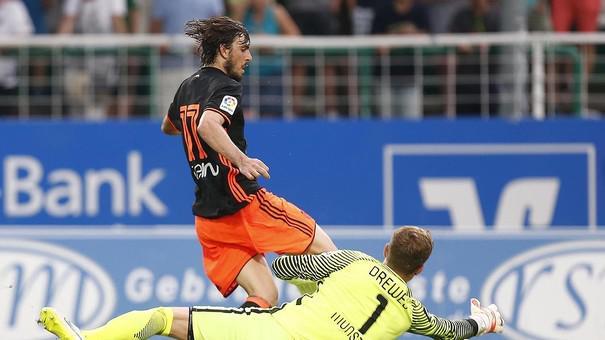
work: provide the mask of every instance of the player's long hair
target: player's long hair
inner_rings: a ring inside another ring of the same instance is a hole
[[[396,230],[393,235],[389,245],[390,250],[387,262],[391,268],[405,275],[411,274],[415,274],[418,269],[424,264],[431,254],[433,247],[433,240],[428,230],[413,226],[405,226]]]
[[[202,65],[208,65],[213,64],[218,54],[220,46],[224,46],[230,48],[235,39],[243,38],[246,45],[250,43],[250,39],[249,34],[243,24],[228,17],[222,16],[220,17],[213,17],[201,20],[194,20],[188,21],[185,25],[185,34],[190,37],[196,40],[198,44],[197,51],[200,54]]]

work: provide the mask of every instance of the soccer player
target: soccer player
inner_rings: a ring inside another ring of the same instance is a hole
[[[504,324],[497,307],[493,305],[482,307],[477,299],[471,299],[471,313],[469,318],[455,321],[444,319],[429,313],[421,303],[413,297],[407,282],[422,271],[425,262],[432,252],[433,242],[430,234],[427,230],[416,227],[403,227],[396,230],[384,250],[385,260],[381,262],[361,252],[348,250],[339,250],[316,255],[285,255],[277,258],[272,265],[275,274],[282,279],[294,278],[317,281],[319,287],[312,295],[304,295],[296,300],[271,309],[249,308],[225,308],[209,307],[169,308],[161,307],[143,311],[135,311],[119,316],[100,328],[88,331],[81,331],[52,308],[45,308],[41,310],[39,323],[47,330],[58,336],[60,340],[135,339],[146,339],[154,335],[163,335],[185,340],[218,339],[231,340],[280,339],[308,339],[317,340],[348,339],[394,339],[406,332],[424,335],[437,339],[462,339],[503,330]]]
[[[337,249],[330,238],[311,217],[294,205],[262,188],[256,180],[261,176],[269,179],[269,168],[260,160],[246,155],[247,142],[244,136],[244,117],[241,105],[242,86],[240,82],[247,66],[252,60],[249,35],[242,24],[227,17],[215,17],[204,20],[191,20],[186,25],[186,34],[197,41],[201,55],[202,67],[182,82],[162,123],[162,132],[171,135],[181,135],[185,153],[196,188],[193,210],[197,235],[202,247],[206,274],[226,298],[240,284],[249,296],[242,306],[269,307],[277,303],[278,293],[269,268],[263,254],[269,252],[281,254],[316,254]]]

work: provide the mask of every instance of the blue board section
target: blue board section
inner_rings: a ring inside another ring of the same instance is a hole
[[[227,299],[223,299],[204,275],[198,245],[192,232],[180,231],[141,231],[129,234],[98,230],[88,236],[68,231],[51,233],[43,232],[34,237],[4,236],[0,241],[0,270],[2,281],[0,296],[5,303],[1,306],[0,332],[7,339],[43,339],[43,333],[32,324],[39,306],[47,304],[56,306],[85,328],[93,327],[113,316],[132,309],[144,309],[159,305],[207,305],[238,306],[243,300],[243,292],[239,290]],[[409,282],[413,292],[434,314],[451,318],[465,318],[469,312],[469,297],[478,297],[485,302],[494,302],[499,305],[507,324],[507,335],[525,339],[602,339],[603,325],[600,318],[605,312],[602,302],[602,283],[605,260],[605,234],[543,232],[529,236],[511,234],[507,236],[488,234],[459,234],[435,231],[435,249],[422,275]],[[391,232],[375,232],[341,234],[333,237],[340,248],[359,249],[379,258]],[[278,281],[282,301],[298,297],[294,289]],[[492,339],[505,339],[493,335]]]
[[[538,122],[470,121],[376,122],[371,121],[343,122],[257,122],[248,124],[249,154],[265,161],[270,166],[272,179],[261,181],[268,189],[298,205],[324,225],[374,225],[411,223],[444,227],[459,226],[466,221],[478,221],[487,226],[503,223],[522,225],[527,228],[551,225],[556,228],[572,225],[605,225],[605,200],[600,197],[605,190],[605,183],[601,178],[604,171],[605,121],[574,121]],[[106,123],[48,122],[4,123],[0,124],[0,177],[0,225],[109,225],[122,224],[134,227],[161,224],[191,224],[192,184],[179,138],[161,135],[158,122],[110,122]],[[443,187],[453,188],[455,194],[465,197],[464,204],[453,207]],[[418,153],[418,145],[430,146]],[[513,205],[520,197],[525,197],[523,202]],[[527,192],[537,193],[530,197]]]
[[[260,182],[270,190],[303,208],[329,229],[339,248],[359,249],[379,258],[390,234],[388,225],[413,224],[428,226],[434,231],[435,250],[422,275],[409,283],[415,294],[434,314],[462,319],[468,315],[468,299],[473,296],[499,304],[508,326],[506,335],[492,339],[603,339],[603,279],[605,271],[605,181],[605,122],[576,120],[539,122],[463,121],[406,122],[345,121],[255,122],[248,125],[249,154],[269,164],[272,178]],[[62,122],[1,122],[0,131],[0,302],[0,334],[7,339],[46,339],[43,333],[31,325],[39,306],[54,304],[84,327],[94,327],[127,310],[148,308],[157,305],[239,305],[245,294],[240,290],[224,300],[205,276],[201,262],[201,250],[193,231],[191,209],[193,189],[180,139],[161,135],[158,122],[120,122],[94,123]],[[281,299],[295,298],[297,291],[278,281]],[[158,225],[178,225],[168,230]]]
[[[513,185],[534,186],[547,178],[557,189],[553,192],[542,192],[555,200],[552,207],[546,207],[551,217],[546,224],[554,228],[562,226],[579,226],[588,225],[590,217],[589,200],[590,184],[587,176],[589,167],[587,154],[580,152],[572,154],[558,153],[553,149],[554,153],[532,154],[493,154],[469,155],[465,154],[411,155],[393,155],[394,178],[393,182],[394,218],[395,223],[450,225],[453,221],[448,209],[429,209],[425,203],[430,197],[423,198],[419,183],[423,181],[435,181],[436,185],[444,185],[444,180],[453,181],[464,181],[475,189],[484,224],[489,225],[496,224],[497,209],[507,209],[504,194],[507,190],[514,190]],[[528,192],[519,188],[516,199],[523,199]],[[526,217],[521,215],[520,223],[528,224]],[[535,200],[540,201],[548,198],[536,195]],[[519,146],[519,152],[524,152],[527,146]],[[464,145],[460,145],[460,150],[464,152]],[[463,197],[455,197],[456,202]],[[460,194],[468,192],[461,189]]]

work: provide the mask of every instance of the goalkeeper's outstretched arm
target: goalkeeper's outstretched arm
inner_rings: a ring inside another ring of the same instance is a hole
[[[367,255],[358,251],[346,250],[338,250],[314,255],[284,255],[277,258],[272,262],[272,269],[276,276],[283,280],[301,279],[303,280],[320,281],[334,272],[342,269],[354,261],[363,260],[375,260]]]
[[[490,333],[501,333],[503,330],[504,322],[496,306],[492,304],[486,308],[481,306],[478,300],[473,298],[471,301],[471,314],[468,319],[458,320],[450,320],[438,317],[428,312],[424,306],[418,301],[414,299],[412,303],[412,323],[409,332],[422,335],[428,336],[434,339],[453,340],[461,340]]]

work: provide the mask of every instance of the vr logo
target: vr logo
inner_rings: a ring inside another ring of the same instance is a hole
[[[503,190],[500,196],[496,217],[493,224],[495,229],[521,229],[524,224],[526,215],[530,226],[545,228],[551,224],[559,189],[559,180],[555,178],[521,178],[509,182]],[[481,230],[486,225],[475,183],[472,178],[422,178],[419,184],[424,206],[428,209],[444,209],[448,211],[454,227],[460,230]]]
[[[458,230],[481,230],[488,226],[498,229],[516,230],[576,226],[596,227],[596,154],[594,145],[577,143],[559,144],[410,144],[386,145],[383,150],[383,224],[387,226],[402,224],[416,224],[430,226],[450,226]]]

